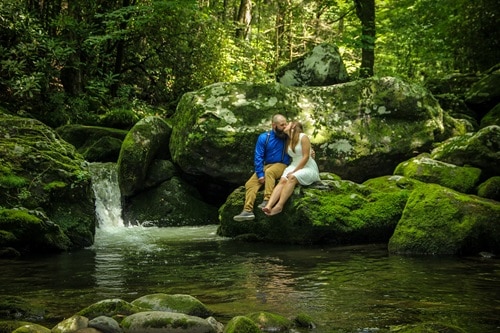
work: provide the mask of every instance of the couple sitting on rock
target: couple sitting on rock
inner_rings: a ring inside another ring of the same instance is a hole
[[[254,163],[255,171],[245,185],[245,202],[243,211],[238,215],[234,216],[234,221],[246,221],[255,219],[253,208],[257,193],[263,184],[265,185],[263,202],[257,206],[267,215],[271,216],[280,213],[297,184],[308,185],[320,180],[318,167],[312,156],[313,152],[309,137],[303,133],[303,128],[300,122],[288,122],[282,114],[275,114],[272,119],[272,129],[259,135],[255,148]],[[275,184],[279,178],[279,184]]]

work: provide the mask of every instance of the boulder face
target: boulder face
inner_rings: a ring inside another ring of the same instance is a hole
[[[170,144],[173,161],[187,174],[207,176],[235,184],[244,183],[251,173],[253,166],[253,148],[258,134],[270,128],[272,114],[281,113],[291,120],[302,121],[316,151],[316,159],[321,171],[336,173],[344,179],[360,182],[373,177],[391,174],[396,165],[418,153],[428,151],[433,143],[443,138],[444,129],[443,112],[436,100],[422,87],[406,83],[396,78],[386,77],[366,79],[327,87],[313,88],[286,87],[280,84],[218,83],[184,95],[179,104],[173,120],[174,124]]]
[[[500,248],[500,228],[498,224],[498,219],[500,215],[500,206],[497,202],[463,194],[436,184],[426,184],[415,189],[409,198],[401,218],[389,242],[389,251],[393,253],[430,254],[447,254],[456,255],[473,254],[483,251],[496,253]]]
[[[0,247],[12,247],[23,252],[37,243],[37,251],[49,251],[83,247],[92,245],[96,221],[90,175],[85,161],[72,145],[60,139],[54,131],[37,120],[5,115],[0,115],[0,206],[2,210],[0,221],[0,231]],[[16,229],[12,221],[18,221],[14,224],[29,226],[35,232],[27,233],[22,228]]]
[[[162,119],[158,117],[146,117],[138,122],[127,134],[123,142],[118,160],[118,178],[121,195],[125,197],[131,196],[141,190],[148,173],[149,168],[154,159],[159,155],[162,149],[168,151],[167,144],[170,136],[171,130],[170,126]]]
[[[461,166],[468,165],[482,169],[483,177],[491,177],[499,174],[498,164],[500,160],[500,126],[494,125],[480,129],[477,133],[469,133],[459,136],[453,137],[443,142],[431,152],[430,157],[433,159]]]
[[[307,53],[303,56],[280,68],[277,72],[277,82],[287,86],[326,86],[346,82],[348,81],[348,75],[338,48],[338,46],[324,43],[317,46],[311,51]]]

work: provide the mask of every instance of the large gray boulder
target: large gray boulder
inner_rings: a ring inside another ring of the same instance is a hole
[[[174,117],[170,146],[173,161],[187,174],[202,176],[235,184],[243,184],[252,172],[254,144],[258,134],[270,128],[271,117],[275,113],[282,113],[290,120],[297,119],[302,121],[316,151],[316,159],[321,171],[336,173],[344,179],[361,182],[367,179],[392,173],[397,164],[422,152],[429,151],[435,142],[443,139],[444,127],[443,112],[436,100],[423,88],[392,77],[367,79],[320,88],[307,88],[287,87],[280,84],[218,83],[184,95],[179,103]]]
[[[341,56],[338,47],[335,45],[325,43],[316,46],[313,50],[298,58],[286,65],[278,69],[277,74],[277,82],[287,86],[327,86],[348,81],[348,74],[346,70]]]
[[[33,251],[38,252],[58,251],[89,246],[93,243],[96,220],[90,174],[85,161],[81,155],[76,152],[75,147],[61,139],[52,129],[37,120],[0,114],[0,248],[7,247],[17,249],[20,253]]]

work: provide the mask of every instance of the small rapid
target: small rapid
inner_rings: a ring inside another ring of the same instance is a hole
[[[116,164],[111,162],[105,163],[98,163],[97,162],[89,164],[89,169],[91,173],[92,185],[95,197],[95,205],[96,215],[98,222],[98,228],[105,229],[120,227],[124,227],[124,223],[122,216],[121,195],[118,180],[118,176]]]

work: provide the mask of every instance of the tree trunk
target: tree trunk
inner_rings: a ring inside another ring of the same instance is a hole
[[[235,36],[239,39],[245,39],[245,40],[249,39],[250,30],[250,26],[252,18],[252,5],[251,0],[241,0],[236,21],[237,26]]]
[[[373,70],[375,58],[374,52],[375,48],[376,33],[375,22],[375,0],[354,0],[357,15],[361,22],[362,26],[362,58],[360,72],[360,77],[369,77],[373,76],[374,72]]]

